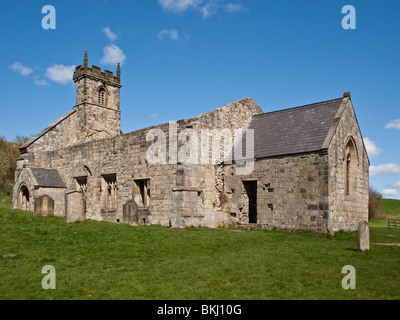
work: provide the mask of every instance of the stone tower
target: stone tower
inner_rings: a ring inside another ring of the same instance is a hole
[[[116,75],[114,76],[113,72],[106,70],[103,73],[100,68],[94,65],[90,68],[88,66],[88,58],[87,51],[85,51],[83,67],[82,65],[77,66],[73,76],[77,89],[77,97],[74,109],[77,113],[74,134],[73,132],[75,142],[86,142],[95,139],[100,139],[114,137],[121,134],[120,125],[120,88],[122,87],[120,83],[120,75],[121,73],[120,64],[118,63]]]

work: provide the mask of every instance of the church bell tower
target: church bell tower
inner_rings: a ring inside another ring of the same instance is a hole
[[[73,109],[78,113],[76,127],[77,132],[76,141],[85,142],[96,139],[110,138],[121,134],[120,125],[120,90],[121,86],[120,81],[121,72],[120,63],[118,63],[115,77],[112,71],[105,70],[103,73],[100,67],[93,65],[89,69],[87,50],[85,52],[83,64],[76,67],[73,77],[77,90],[76,104]]]

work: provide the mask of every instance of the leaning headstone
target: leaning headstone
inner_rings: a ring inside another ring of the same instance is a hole
[[[134,200],[130,200],[125,204],[123,206],[123,222],[132,225],[138,225],[139,220],[138,213],[138,207]]]
[[[358,249],[362,251],[366,251],[370,250],[370,235],[368,223],[367,221],[363,221],[359,223],[358,228]]]
[[[84,194],[81,192],[75,191],[73,191],[65,194],[65,211],[66,223],[73,223],[79,221],[84,221],[85,219],[85,205]]]
[[[54,200],[50,197],[46,195],[43,195],[35,200],[35,204],[34,215],[36,217],[42,217],[53,216],[54,214]]]

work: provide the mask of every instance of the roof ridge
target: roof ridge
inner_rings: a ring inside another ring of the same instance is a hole
[[[278,110],[273,111],[260,114],[254,115],[252,116],[254,117],[258,117],[275,113],[284,112],[295,109],[303,108],[313,106],[319,104],[323,104],[331,102],[338,100],[343,100],[343,96],[339,98],[334,99],[318,102],[309,104],[300,106],[292,107],[284,109]]]

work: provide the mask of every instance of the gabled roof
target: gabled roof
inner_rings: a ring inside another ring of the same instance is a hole
[[[29,168],[37,182],[37,186],[42,187],[62,188],[66,187],[57,170],[44,169],[40,168]]]
[[[299,107],[282,110],[253,116],[249,124],[248,129],[254,129],[254,154],[255,158],[261,158],[310,152],[322,150],[324,142],[333,123],[340,106],[344,98],[342,98],[321,102]],[[246,153],[243,145],[243,155]]]

